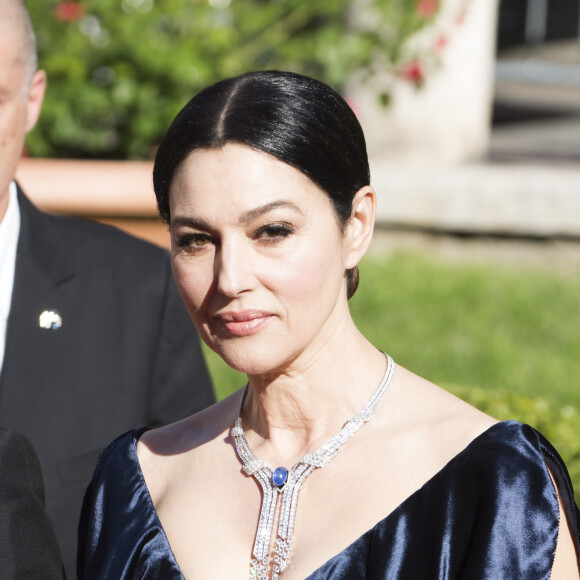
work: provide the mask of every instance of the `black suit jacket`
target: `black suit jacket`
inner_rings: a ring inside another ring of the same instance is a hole
[[[55,534],[48,516],[44,508],[44,492],[40,464],[32,446],[24,435],[10,429],[0,428],[0,577],[4,580],[15,580],[32,579],[55,580],[64,578],[63,566]]]
[[[47,510],[53,521],[69,576],[74,577],[77,523],[84,491],[99,453],[108,442],[126,430],[143,425],[159,426],[189,415],[214,402],[213,391],[195,330],[175,288],[167,251],[125,234],[114,228],[82,220],[50,215],[37,210],[19,189],[21,224],[11,308],[7,326],[5,356],[0,382],[0,423],[20,430],[30,438],[39,456],[45,481]],[[62,328],[49,330],[39,327],[39,315],[45,311],[56,311],[62,319]]]

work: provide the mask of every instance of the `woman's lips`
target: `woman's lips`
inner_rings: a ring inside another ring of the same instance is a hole
[[[252,334],[259,330],[270,321],[273,316],[269,313],[261,311],[250,310],[245,311],[220,313],[217,317],[229,333],[238,336],[244,336]]]

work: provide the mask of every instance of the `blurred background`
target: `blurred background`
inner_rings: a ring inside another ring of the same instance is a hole
[[[528,422],[544,433],[562,453],[580,490],[580,104],[580,0],[156,0],[96,0],[72,1],[28,0],[37,33],[40,65],[48,72],[49,85],[41,121],[27,141],[27,156],[20,165],[19,180],[33,199],[44,209],[108,222],[167,247],[167,230],[156,218],[150,173],[156,146],[175,114],[199,89],[222,78],[254,69],[281,68],[312,75],[334,86],[347,98],[365,128],[378,207],[375,241],[361,268],[361,286],[351,302],[353,314],[362,331],[379,347],[390,352],[399,363],[452,391],[495,416]],[[215,387],[220,398],[242,385],[245,380],[207,352]]]

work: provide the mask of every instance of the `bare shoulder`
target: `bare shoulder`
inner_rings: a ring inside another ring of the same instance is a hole
[[[401,422],[399,431],[414,441],[421,442],[431,461],[442,464],[461,451],[475,439],[499,421],[465,402],[449,392],[398,365],[397,370],[401,407],[400,416],[406,418],[404,426]]]
[[[217,437],[232,424],[240,397],[239,391],[219,402],[182,420],[163,427],[145,432],[139,441],[138,448],[140,458],[142,450],[145,457],[145,450],[154,455],[175,455],[209,443]]]
[[[176,472],[182,470],[193,461],[200,461],[213,456],[224,446],[224,441],[229,435],[239,403],[240,395],[239,390],[225,399],[185,419],[157,429],[146,431],[137,443],[137,454],[141,469],[152,497],[160,496]]]

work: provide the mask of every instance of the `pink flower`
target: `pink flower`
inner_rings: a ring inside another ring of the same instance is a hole
[[[447,45],[447,38],[445,35],[441,35],[436,39],[435,44],[435,50],[438,51],[442,51]]]
[[[438,0],[420,0],[417,5],[416,9],[419,15],[424,18],[428,18],[434,15],[438,8]]]
[[[463,24],[464,21],[467,13],[467,7],[464,6],[458,14],[455,20],[455,24],[459,25]]]
[[[64,1],[58,3],[55,8],[55,15],[58,20],[72,22],[80,20],[85,14],[85,9],[83,5],[79,2],[71,1]]]
[[[399,73],[401,77],[413,84],[415,87],[420,88],[424,83],[425,79],[425,75],[423,67],[419,61],[415,60],[400,69]]]

